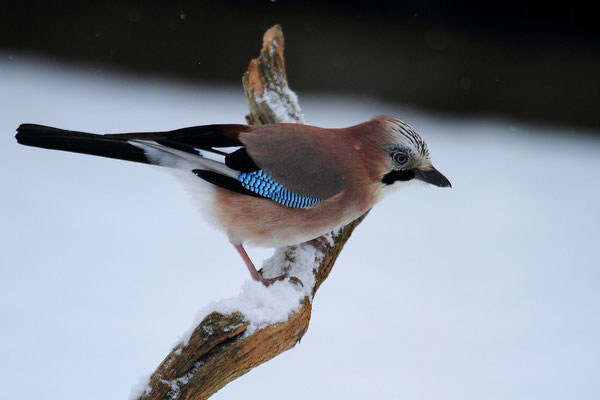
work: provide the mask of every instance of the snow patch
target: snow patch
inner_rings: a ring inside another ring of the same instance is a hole
[[[328,233],[324,235],[323,234],[323,238],[328,242],[329,246],[333,246],[335,243],[334,239],[338,237],[343,227],[339,227]]]
[[[181,391],[181,387],[187,384],[192,376],[196,373],[203,363],[201,362],[196,362],[193,368],[188,373],[181,377],[171,380],[172,381],[161,379],[161,383],[171,386],[171,390],[166,394],[166,398],[170,400],[174,400],[178,399]]]
[[[275,91],[264,86],[262,97],[255,94],[255,101],[258,103],[266,103],[270,109],[274,112],[275,116],[279,122],[286,123],[304,123],[304,116],[301,111],[296,94],[288,86],[287,81],[277,74],[274,78]]]
[[[129,397],[129,400],[136,400],[143,397],[148,395],[151,391],[151,387],[149,385],[149,381],[152,374],[147,374],[149,375],[140,376],[137,383],[132,387]]]
[[[286,321],[290,315],[298,310],[303,299],[307,298],[312,302],[312,290],[315,284],[315,278],[314,274],[323,257],[323,253],[310,244],[301,244],[276,250],[273,256],[263,263],[264,277],[269,278],[277,277],[285,273],[289,276],[297,278],[302,284],[295,283],[288,280],[276,282],[268,287],[259,282],[253,281],[244,282],[241,293],[236,296],[211,303],[199,312],[191,329],[181,340],[182,344],[187,344],[195,327],[209,314],[216,311],[222,314],[230,314],[236,312],[242,313],[249,325],[244,334],[249,335],[265,326]]]

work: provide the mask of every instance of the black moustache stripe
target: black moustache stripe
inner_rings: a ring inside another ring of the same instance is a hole
[[[415,173],[411,170],[394,170],[384,175],[381,182],[387,185],[390,185],[397,181],[409,181],[415,177]]]

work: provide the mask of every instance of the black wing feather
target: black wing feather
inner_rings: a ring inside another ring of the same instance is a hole
[[[232,124],[207,125],[183,128],[171,131],[157,132],[128,133],[110,134],[105,136],[129,140],[150,140],[154,141],[163,140],[167,140],[184,144],[197,148],[224,147],[232,147],[243,146],[243,143],[238,140],[239,133],[248,130],[248,125]]]
[[[235,170],[242,172],[250,172],[257,171],[261,168],[257,166],[252,158],[248,154],[245,148],[243,147],[225,156],[225,164],[229,167]]]
[[[216,173],[216,172],[198,169],[191,170],[195,175],[208,182],[215,185],[228,190],[238,193],[255,197],[261,198],[265,198],[265,197],[246,189],[242,186],[240,181],[233,178]]]

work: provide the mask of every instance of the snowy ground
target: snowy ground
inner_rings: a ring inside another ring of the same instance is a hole
[[[377,114],[395,115],[411,123],[428,142],[435,165],[453,182],[453,190],[415,185],[382,201],[355,232],[330,276],[317,295],[310,329],[299,346],[223,388],[213,399],[327,399],[595,399],[600,396],[600,140],[577,132],[491,119],[450,119],[365,98],[344,98],[299,93],[307,122],[332,128],[357,123]],[[140,376],[150,373],[191,325],[198,311],[210,302],[235,295],[250,276],[227,239],[203,220],[176,181],[155,167],[16,145],[13,130],[24,121],[72,129],[105,132],[163,130],[208,123],[242,123],[246,105],[240,87],[220,87],[106,74],[93,69],[80,70],[0,54],[0,176],[4,188],[0,200],[0,385],[3,399],[125,399]],[[250,249],[254,259],[267,258],[273,250]]]

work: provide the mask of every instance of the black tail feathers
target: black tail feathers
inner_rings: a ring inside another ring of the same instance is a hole
[[[17,130],[16,138],[18,143],[29,146],[74,152],[144,163],[150,163],[144,154],[144,150],[131,144],[125,138],[118,138],[102,135],[66,130],[46,126],[31,124],[21,124]]]
[[[21,124],[17,130],[16,139],[20,144],[50,149],[61,150],[125,160],[146,163],[151,163],[146,157],[143,149],[131,143],[131,141],[152,141],[166,147],[197,154],[196,148],[211,151],[213,147],[231,147],[244,146],[237,136],[250,128],[246,125],[229,124],[223,125],[207,125],[184,128],[171,131],[108,134],[104,135],[67,130],[32,124]]]

